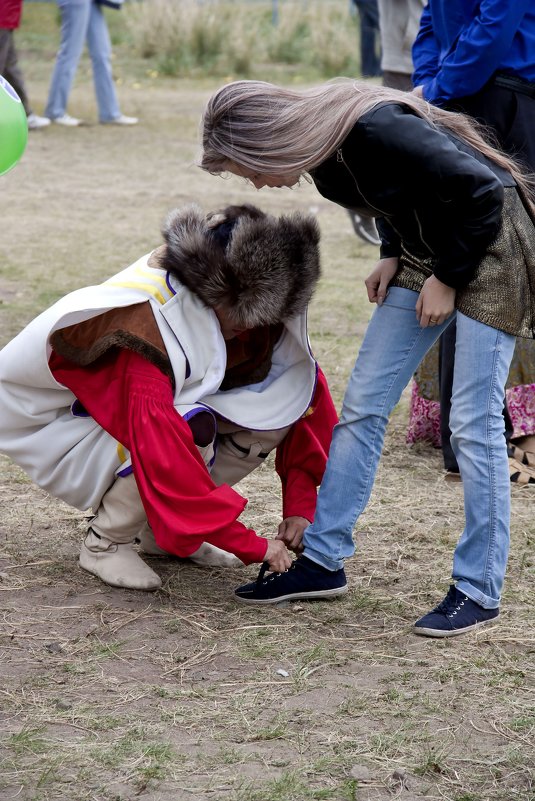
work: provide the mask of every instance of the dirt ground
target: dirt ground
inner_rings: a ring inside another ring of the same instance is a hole
[[[448,587],[452,550],[463,525],[462,485],[445,482],[439,453],[425,446],[406,447],[407,397],[394,414],[374,494],[355,534],[359,553],[346,564],[351,591],[340,600],[252,609],[233,602],[232,588],[255,574],[255,569],[201,569],[181,560],[150,560],[164,581],[156,594],[114,590],[78,568],[77,557],[88,515],[47,496],[4,456],[0,460],[0,661],[0,799],[26,801],[196,801],[204,798],[231,801],[388,801],[534,801],[533,743],[535,730],[533,592],[535,491],[512,486],[513,524],[511,556],[500,623],[478,633],[444,642],[412,636],[411,623],[440,599]],[[155,83],[147,78],[121,86],[123,111],[141,116],[140,126],[127,130],[91,124],[76,130],[55,128],[31,134],[23,160],[1,180],[0,338],[2,345],[36,314],[65,292],[111,275],[159,243],[160,224],[169,208],[194,200],[207,209],[246,199],[272,211],[313,210],[322,229],[323,280],[310,312],[311,341],[330,382],[338,405],[369,313],[362,282],[377,253],[354,238],[346,215],[306,186],[296,191],[255,191],[238,180],[226,181],[202,174],[194,165],[199,114],[212,85],[173,81]],[[242,519],[263,534],[274,534],[280,517],[280,493],[271,461],[239,487],[250,501]],[[81,77],[72,113],[95,119],[89,79]],[[45,96],[45,83],[34,76],[33,87],[37,102]]]

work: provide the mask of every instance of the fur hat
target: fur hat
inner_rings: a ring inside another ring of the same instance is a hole
[[[230,206],[219,212],[205,215],[198,206],[193,205],[171,211],[162,232],[166,242],[160,264],[174,275],[209,307],[223,307],[231,314],[237,325],[249,328],[276,323],[303,312],[311,298],[320,275],[319,256],[319,229],[313,217],[297,214],[276,218],[251,205]]]

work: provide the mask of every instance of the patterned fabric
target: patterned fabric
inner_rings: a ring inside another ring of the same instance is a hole
[[[492,327],[518,337],[535,338],[535,299],[530,288],[535,285],[534,222],[526,210],[516,189],[505,187],[501,227],[495,239],[480,262],[475,275],[466,287],[457,291],[455,303],[457,309],[467,316]],[[399,261],[400,267],[391,284],[420,292],[426,279],[434,270],[434,258],[410,253],[404,248]]]
[[[441,447],[440,424],[440,411],[438,377],[438,342],[428,353],[418,368],[412,385],[408,427],[406,441],[410,444],[420,441],[427,441],[437,448]],[[507,404],[513,427],[513,438],[535,434],[535,341],[518,338],[508,378],[506,393]]]

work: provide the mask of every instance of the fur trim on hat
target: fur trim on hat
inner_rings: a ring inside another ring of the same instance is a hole
[[[314,217],[297,214],[274,217],[253,206],[230,206],[220,212],[205,216],[198,206],[193,205],[170,212],[162,232],[168,246],[160,264],[174,275],[209,307],[222,307],[230,313],[238,326],[247,328],[276,323],[303,312],[311,298],[320,275],[319,254],[319,229]],[[221,245],[216,235],[218,227],[223,225],[227,228],[226,246]]]

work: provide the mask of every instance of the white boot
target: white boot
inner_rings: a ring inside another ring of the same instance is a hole
[[[201,566],[216,567],[243,567],[243,562],[236,556],[209,543],[205,542],[200,547],[200,548],[188,557],[193,562]]]
[[[162,582],[159,576],[147,565],[143,561],[130,543],[123,544],[115,543],[108,539],[95,534],[91,527],[82,545],[79,560],[80,566],[85,570],[95,575],[110,586],[139,590],[155,590],[161,587]]]
[[[238,557],[208,543],[203,543],[198,550],[188,557],[192,561],[200,566],[217,567],[242,567],[243,563]],[[159,547],[156,543],[152,529],[147,524],[141,529],[136,538],[140,544],[140,549],[145,553],[154,556],[174,556]]]
[[[139,542],[140,550],[146,554],[153,556],[172,556],[172,554],[159,547],[156,543],[153,532],[149,525],[145,524],[141,529],[136,536],[136,540]]]

